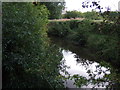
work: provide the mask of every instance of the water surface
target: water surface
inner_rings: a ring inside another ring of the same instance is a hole
[[[63,64],[61,71],[60,69],[60,73],[62,76],[69,77],[67,76],[71,77],[75,76],[75,78],[69,78],[66,80],[63,79],[64,82],[64,86],[68,88],[109,88],[107,87],[113,88],[115,87],[120,88],[120,76],[119,72],[116,72],[117,70],[113,68],[112,67],[109,63],[104,61],[98,57],[90,50],[84,47],[73,45],[72,43],[65,40],[60,39],[56,38],[51,38],[51,43],[56,45],[58,46],[60,50],[63,55],[63,58],[61,60],[62,66]],[[68,67],[70,68],[65,68]],[[82,81],[79,80],[84,80]],[[79,81],[80,81],[80,83],[78,82]],[[77,79],[76,77],[77,75]],[[66,70],[63,70],[64,69]],[[64,72],[65,71],[67,72]],[[74,84],[75,83],[77,84]]]
[[[85,77],[86,79],[90,79],[92,77],[88,75],[91,75],[87,72],[89,71],[93,73],[91,74],[94,75],[94,79],[102,78],[105,74],[110,74],[110,72],[109,68],[106,68],[102,66],[100,66],[100,64],[94,61],[89,61],[89,60],[78,57],[77,56],[76,54],[71,52],[71,51],[66,50],[62,50],[63,55],[63,59],[62,59],[69,68],[66,69],[67,72],[72,76],[76,74],[80,74],[78,75]],[[82,88],[91,88],[95,87],[99,88],[97,87],[101,88],[105,88],[106,85],[108,85],[108,82],[104,82],[104,84],[103,86],[101,82],[99,85],[95,85],[89,84],[86,86],[83,85]],[[73,84],[74,82],[74,80],[68,80],[66,81],[65,81],[64,85],[69,88],[77,88],[77,86]],[[62,75],[64,75],[66,74],[61,72]]]

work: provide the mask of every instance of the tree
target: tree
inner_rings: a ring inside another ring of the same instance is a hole
[[[3,3],[3,11],[2,9],[3,15],[3,24],[3,44],[3,62],[2,66],[3,76],[3,88],[26,88],[37,87],[41,87],[39,83],[41,83],[40,73],[38,77],[36,70],[38,68],[40,69],[40,67],[38,67],[40,64],[40,60],[41,62],[42,58],[41,56],[45,56],[40,54],[43,53],[44,46],[43,48],[42,45],[45,46],[43,40],[46,38],[44,33],[46,32],[46,28],[48,20],[47,21],[48,12],[45,6],[41,6],[37,7],[35,6],[31,3]],[[42,38],[40,37],[44,37],[44,39]],[[36,72],[36,76],[35,74]]]
[[[107,31],[108,36],[109,35],[114,35],[112,36],[116,37],[116,41],[117,39],[116,43],[117,45],[114,51],[116,53],[115,57],[116,56],[114,60],[112,60],[114,64],[115,61],[117,65],[116,66],[116,67],[120,65],[118,64],[120,61],[120,28],[119,30],[120,26],[120,12],[118,11],[114,11],[114,12],[109,10],[111,9],[108,7],[107,6],[107,10],[104,12],[102,12],[103,7],[99,4],[99,2],[92,1],[92,3],[91,5],[89,0],[88,2],[83,2],[83,8],[88,8],[97,7],[94,9],[98,9],[100,14],[103,18],[104,19],[103,22],[101,22],[99,27],[97,28],[102,28],[103,26],[108,29],[101,29],[102,32]],[[108,50],[113,50],[111,48]],[[110,26],[105,26],[108,25]],[[108,53],[107,50],[106,52]]]
[[[114,11],[106,11],[102,13],[101,14],[105,20],[112,21],[118,23],[120,23],[120,12]]]
[[[65,3],[66,2],[40,2],[40,4],[45,5],[49,11],[49,15],[48,18],[51,19],[58,19],[62,18],[62,10],[64,9]]]
[[[59,48],[56,48],[55,45],[50,45],[46,34],[47,27],[48,21],[48,11],[44,5],[37,6],[32,3],[3,3],[3,10],[2,8],[3,16],[2,24],[3,26],[3,40],[2,44],[3,46],[2,50],[3,54],[2,66],[2,70],[3,78],[2,76],[3,84],[3,88],[51,88],[51,84],[54,87],[60,87],[60,82],[58,86],[58,82],[55,78],[60,75],[59,74],[59,68],[60,62],[62,58],[62,54],[59,52]]]
[[[93,11],[91,12],[87,12],[83,13],[84,17],[88,19],[91,19],[96,20],[101,19],[101,18],[98,12]]]
[[[64,18],[69,18],[67,19],[74,18],[83,17],[82,13],[78,11],[67,11],[65,15],[64,14]]]

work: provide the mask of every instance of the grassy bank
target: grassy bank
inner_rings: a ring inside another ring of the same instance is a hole
[[[107,61],[115,63],[119,65],[118,62],[120,62],[119,57],[119,48],[120,48],[118,44],[119,42],[119,35],[118,30],[120,26],[110,22],[96,22],[89,20],[81,20],[83,21],[75,20],[72,20],[68,21],[63,21],[65,22],[59,21],[55,21],[49,22],[48,27],[49,28],[48,33],[49,36],[53,36],[57,37],[71,41],[74,45],[82,46],[90,48],[95,54],[96,55],[103,59],[103,60],[107,60]]]

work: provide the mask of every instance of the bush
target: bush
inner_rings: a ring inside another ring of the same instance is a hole
[[[100,13],[93,11],[91,12],[87,12],[83,13],[84,18],[90,19],[93,20],[99,20],[103,18],[98,14]]]
[[[49,26],[48,24],[49,32],[48,30],[48,35],[58,36],[59,37],[63,37],[67,36],[70,30],[69,23],[70,22],[58,22],[54,21],[56,22],[50,22]]]
[[[46,88],[51,88],[51,85],[55,87],[58,86],[55,79],[59,73],[59,68],[56,68],[59,66],[61,58],[61,53],[57,52],[58,51],[60,51],[54,46],[49,45],[46,32],[47,30],[46,26],[48,22],[48,12],[45,6],[41,5],[39,6],[35,6],[31,3],[3,3],[3,29],[3,62],[2,66],[3,76],[3,88],[43,88],[48,87]],[[56,51],[54,50],[55,47]],[[45,80],[47,79],[48,81]]]
[[[77,11],[67,11],[65,15],[64,14],[64,18],[69,18],[67,19],[74,18],[83,17],[82,13]]]
[[[85,46],[93,50],[98,57],[100,57],[105,58],[103,59],[113,62],[111,63],[119,62],[119,54],[120,50],[119,43],[119,29],[118,31],[119,26],[118,24],[116,25],[112,23],[108,23],[102,22],[101,23],[90,21],[92,20],[85,20],[85,19],[81,21],[77,20],[72,20],[64,22],[59,22],[59,25],[57,26],[53,24],[57,22],[53,22],[52,28],[56,28],[54,30],[50,28],[49,28],[48,32],[51,31],[50,33],[54,33],[54,31],[58,31],[57,27],[62,27],[62,29],[59,29],[59,31],[64,32],[64,28],[66,28],[63,24],[65,24],[66,24],[69,29],[67,31],[68,33],[63,35],[64,39],[66,39],[72,42],[74,43],[72,44],[78,45]],[[56,33],[56,36],[60,35],[58,34],[60,33]],[[60,23],[63,23],[61,25]],[[49,27],[51,27],[50,25]]]
[[[62,18],[62,10],[64,9],[65,3],[63,2],[40,2],[40,4],[45,5],[49,11],[49,13],[48,18],[51,19],[58,19]]]
[[[114,21],[115,22],[119,20],[120,12],[114,11],[106,11],[100,14],[102,15],[104,19],[111,21]]]

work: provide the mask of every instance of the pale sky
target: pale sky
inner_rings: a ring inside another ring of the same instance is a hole
[[[83,12],[87,11],[91,11],[91,9],[88,9],[82,8],[82,2],[85,1],[100,1],[100,3],[99,3],[104,9],[102,11],[106,10],[106,8],[104,8],[109,6],[111,9],[111,11],[115,11],[118,10],[118,3],[120,0],[65,0],[67,9],[67,11],[76,10]]]

